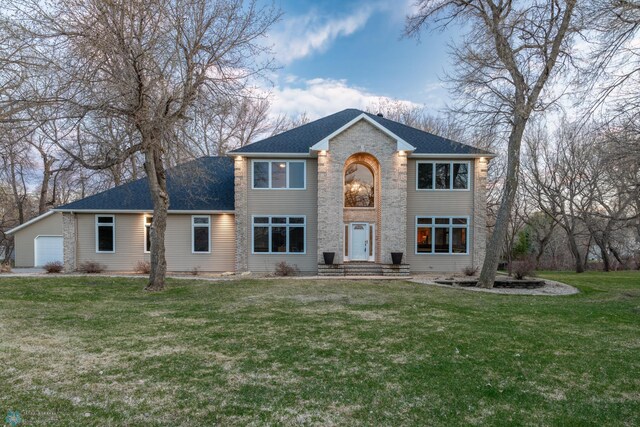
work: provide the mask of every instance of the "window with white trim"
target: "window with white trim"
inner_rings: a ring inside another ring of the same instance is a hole
[[[416,246],[415,250],[416,254],[468,254],[468,233],[469,219],[466,217],[426,217],[418,216],[416,219]]]
[[[115,253],[115,217],[112,215],[96,215],[95,220],[95,228],[96,253]]]
[[[253,229],[253,253],[258,254],[304,254],[306,250],[306,218],[303,216],[254,216],[252,221]]]
[[[144,238],[145,238],[144,242],[145,246],[144,247],[144,252],[148,254],[151,250],[151,239],[150,234],[152,222],[152,216],[145,216],[144,219]]]
[[[194,215],[192,218],[192,253],[210,253],[210,215]]]
[[[306,162],[303,160],[252,160],[253,181],[252,188],[255,189],[306,189]]]
[[[468,190],[470,187],[470,162],[459,162],[451,161],[447,162],[431,161],[418,161],[416,164],[416,190]]]

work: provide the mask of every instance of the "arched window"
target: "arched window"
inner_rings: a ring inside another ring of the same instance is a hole
[[[361,163],[352,163],[345,169],[344,186],[344,199],[345,207],[374,207],[374,197],[375,191],[373,171],[366,165]]]

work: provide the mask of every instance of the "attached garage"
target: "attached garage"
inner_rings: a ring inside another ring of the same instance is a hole
[[[35,267],[41,267],[50,262],[63,262],[63,236],[38,236],[34,239]]]
[[[63,231],[62,214],[58,212],[49,211],[9,231],[9,234],[14,235],[15,243],[15,267],[39,267],[51,261],[63,261]]]

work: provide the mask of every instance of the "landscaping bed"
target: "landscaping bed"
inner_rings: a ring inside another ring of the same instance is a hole
[[[546,282],[541,279],[524,279],[502,278],[497,278],[494,283],[494,288],[519,289],[536,289],[544,287]],[[445,285],[467,287],[477,287],[477,279],[443,279],[441,280],[436,280],[435,283]]]

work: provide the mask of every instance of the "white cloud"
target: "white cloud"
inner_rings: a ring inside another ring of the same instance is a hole
[[[333,41],[342,36],[348,36],[363,28],[374,11],[372,7],[362,6],[349,15],[340,17],[320,15],[314,10],[304,15],[288,18],[275,30],[269,34],[269,41],[273,44],[277,59],[284,64],[288,64],[297,59],[304,58],[316,52],[321,52],[327,49]]]
[[[339,80],[319,78],[303,81],[296,86],[286,84],[275,88],[271,91],[271,114],[278,115],[296,116],[303,113],[313,120],[347,108],[365,109],[369,106],[376,104],[381,100],[390,99],[390,98],[374,94],[363,88],[349,86],[345,80]],[[410,106],[419,106],[418,104],[405,100],[399,101]]]

